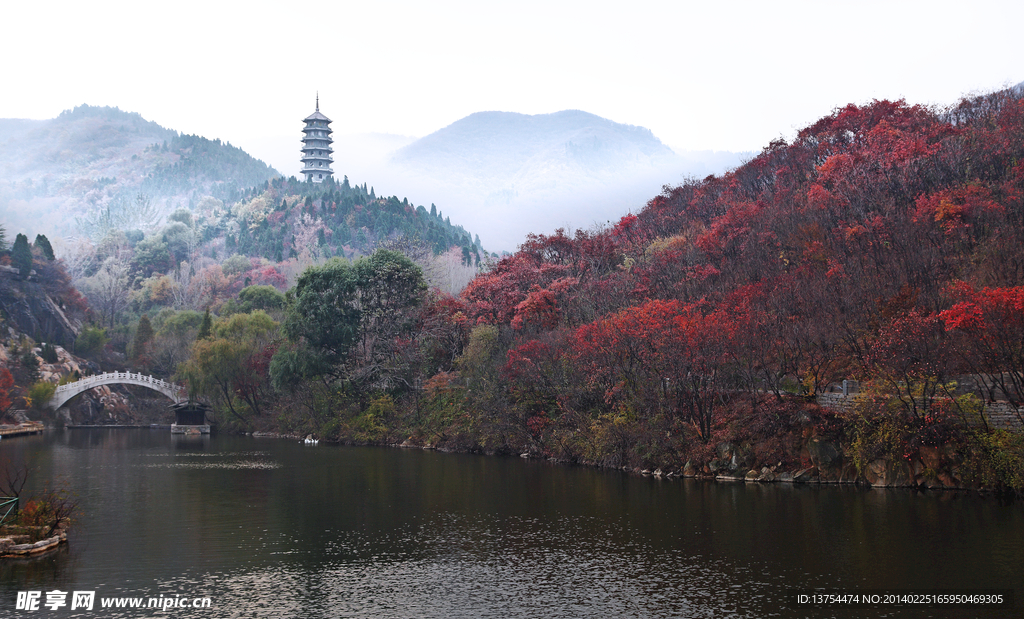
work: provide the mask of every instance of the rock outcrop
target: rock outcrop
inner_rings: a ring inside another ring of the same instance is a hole
[[[71,348],[82,326],[81,318],[66,310],[62,300],[50,295],[43,284],[15,279],[8,274],[0,274],[0,309],[9,329],[14,329],[41,342],[47,342]]]

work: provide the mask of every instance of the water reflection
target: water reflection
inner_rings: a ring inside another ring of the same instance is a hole
[[[81,499],[81,513],[70,547],[58,555],[26,564],[2,564],[2,603],[12,608],[15,591],[32,588],[96,589],[98,596],[210,596],[217,612],[176,610],[175,616],[446,617],[492,616],[537,617],[624,616],[748,617],[859,616],[857,612],[816,614],[788,607],[785,594],[794,588],[827,587],[885,588],[1020,587],[1019,566],[1024,563],[1024,508],[954,493],[921,494],[842,487],[771,486],[654,480],[532,461],[391,449],[307,447],[294,441],[226,437],[181,439],[160,431],[67,431],[3,445],[5,458],[31,458],[38,470],[31,483],[62,476]],[[916,612],[874,612],[874,616],[922,616]],[[931,610],[923,616],[962,616]]]

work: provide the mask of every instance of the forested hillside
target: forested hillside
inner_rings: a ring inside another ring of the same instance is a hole
[[[883,457],[910,458],[920,446],[941,444],[977,425],[980,400],[1006,400],[1019,408],[1024,392],[1024,111],[1020,88],[965,100],[945,111],[887,101],[847,106],[801,131],[793,143],[775,142],[735,172],[672,188],[649,202],[640,215],[624,217],[614,228],[598,232],[534,237],[462,293],[475,338],[493,329],[496,372],[509,382],[498,396],[521,422],[520,437],[538,439],[560,457],[647,463],[673,457],[711,459],[703,448],[727,439],[765,444],[797,428],[795,418],[783,412],[787,394],[811,398],[842,379],[860,379],[882,396],[849,422],[847,439],[857,446],[861,463]],[[762,454],[762,464],[778,456]]]
[[[238,201],[228,205],[208,195],[193,209],[179,208],[170,213],[163,224],[140,231],[138,215],[152,212],[153,205],[144,198],[105,211],[84,223],[98,240],[80,237],[57,259],[46,235],[38,235],[31,246],[25,233],[10,234],[0,218],[0,367],[9,367],[16,383],[2,387],[0,415],[10,406],[27,407],[44,402],[37,395],[66,377],[57,370],[41,372],[36,368],[46,366],[47,347],[57,346],[78,355],[93,368],[116,369],[128,366],[171,379],[189,358],[197,339],[201,339],[204,314],[222,319],[259,310],[281,318],[286,291],[306,268],[334,259],[347,264],[384,247],[415,260],[417,273],[439,291],[458,292],[489,258],[466,230],[452,223],[434,207],[413,206],[405,199],[376,197],[373,189],[330,180],[319,185],[279,177],[238,193]],[[94,409],[76,405],[75,414],[93,420]],[[236,358],[234,369],[247,372],[247,366]],[[134,414],[120,409],[118,418]]]
[[[1019,407],[1024,389],[1024,103],[1013,90],[970,99],[943,110],[886,101],[844,107],[800,132],[792,143],[777,141],[736,171],[671,188],[608,229],[530,236],[520,249],[474,280],[458,298],[421,294],[412,283],[389,289],[382,272],[415,280],[414,268],[395,255],[381,255],[376,262],[307,271],[299,280],[281,341],[266,368],[267,394],[301,403],[288,423],[348,440],[421,443],[641,468],[654,466],[712,472],[725,461],[757,471],[805,465],[825,477],[910,475],[917,483],[1023,485],[1021,435],[992,429],[981,412],[984,401],[1000,400]],[[816,397],[846,378],[861,381],[866,395],[841,411],[817,406]],[[325,313],[325,299],[351,313]],[[895,473],[919,466],[933,473]]]
[[[343,182],[317,186],[278,178],[246,193],[232,206],[210,198],[193,211],[182,210],[156,235],[113,233],[89,252],[80,278],[97,320],[134,365],[184,380],[193,396],[210,402],[225,429],[290,431],[361,443],[407,444],[553,458],[561,461],[711,475],[720,472],[769,480],[782,473],[825,481],[1024,489],[1024,200],[1024,101],[1019,88],[966,99],[944,110],[888,101],[843,107],[728,173],[671,187],[611,227],[528,237],[516,253],[488,266],[465,287],[452,285],[451,264],[478,269],[479,241],[435,212]],[[999,402],[1017,432],[996,426],[984,406]],[[856,398],[826,398],[846,379],[862,386]],[[130,297],[108,294],[114,277],[130,284]]]
[[[148,220],[169,213],[177,207],[193,207],[206,195],[230,202],[237,198],[240,191],[261,184],[279,173],[237,148],[218,140],[182,134],[116,108],[81,105],[51,120],[37,121],[6,119],[0,122],[0,211],[7,213],[5,220],[11,229],[47,227],[38,231],[52,236],[83,233],[80,224],[103,216],[108,208],[128,214],[136,228],[156,222]],[[132,206],[139,195],[144,195],[151,205],[150,212],[134,215]]]

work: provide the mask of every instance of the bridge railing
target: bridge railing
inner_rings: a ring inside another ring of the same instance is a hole
[[[165,389],[178,395],[184,392],[184,388],[179,385],[148,375],[126,371],[124,372],[107,372],[96,375],[87,376],[75,381],[58,386],[55,391],[55,395],[67,393],[84,391],[96,386],[121,382],[150,385],[157,389]]]

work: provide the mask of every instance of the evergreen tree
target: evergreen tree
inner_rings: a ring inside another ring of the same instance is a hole
[[[45,235],[38,234],[34,242],[34,246],[40,249],[47,260],[52,261],[55,259],[54,253],[50,243]]]
[[[59,356],[54,346],[49,343],[42,343],[41,348],[40,357],[49,364],[56,364],[59,360]]]
[[[212,337],[212,320],[209,308],[207,308],[204,315],[200,328],[197,334],[197,340],[207,339]]]
[[[438,213],[436,205],[432,203],[431,205],[430,216],[436,218],[438,215]]]
[[[143,314],[140,319],[137,326],[132,348],[133,354],[133,358],[137,360],[144,355],[148,344],[153,338],[154,332],[150,321],[147,315]]]
[[[24,234],[19,233],[16,237],[16,239],[11,251],[12,261],[14,266],[19,269],[19,272],[22,277],[27,277],[31,271],[32,265],[32,255],[27,238]]]
[[[20,358],[21,364],[28,374],[30,382],[35,382],[39,380],[39,373],[40,363],[38,357],[33,353],[31,349],[26,349]]]
[[[3,224],[0,224],[0,254],[4,253],[7,249],[6,244],[6,230]]]

